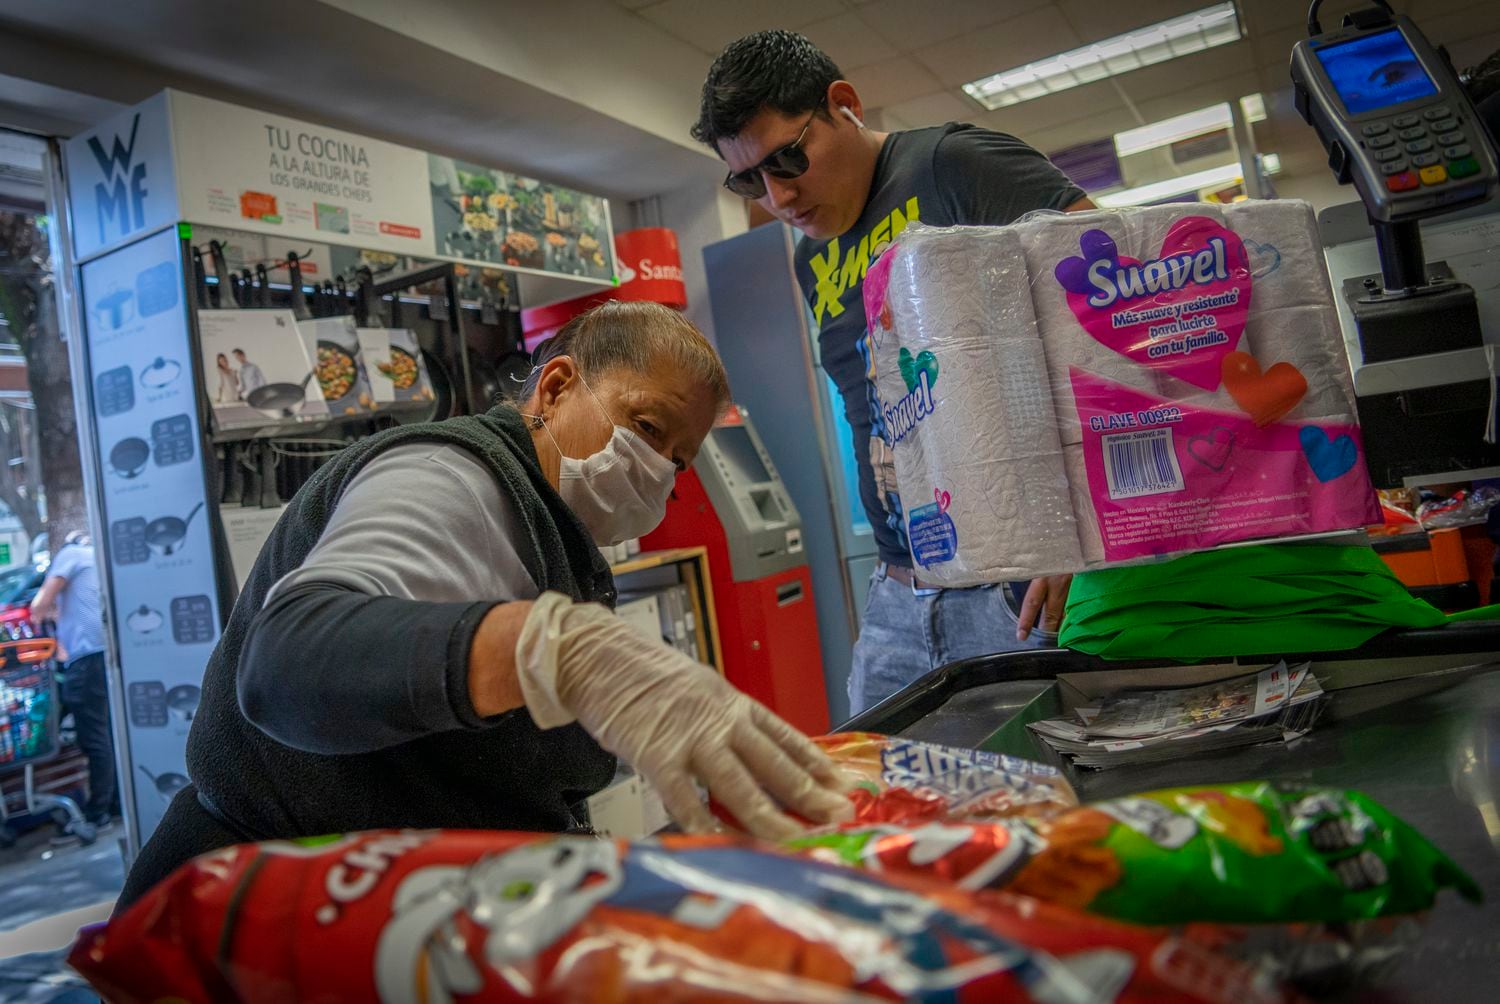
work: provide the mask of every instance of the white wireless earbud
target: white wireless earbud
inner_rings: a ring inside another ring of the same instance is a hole
[[[859,117],[855,115],[849,107],[845,106],[840,106],[839,111],[857,127],[862,129],[866,127]]]

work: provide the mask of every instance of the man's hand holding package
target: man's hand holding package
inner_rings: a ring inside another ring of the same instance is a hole
[[[517,675],[531,716],[544,729],[577,720],[602,746],[631,764],[654,786],[677,823],[690,830],[712,830],[716,823],[693,786],[695,777],[752,835],[781,840],[800,833],[803,827],[779,809],[768,794],[787,809],[817,823],[838,821],[852,812],[835,767],[815,745],[768,709],[730,686],[715,671],[660,643],[644,637],[601,605],[575,603],[559,594],[547,593],[534,602],[515,648]]]
[[[1017,639],[1025,641],[1034,627],[1041,627],[1044,631],[1055,634],[1061,629],[1072,575],[1060,575],[1032,580],[1023,599],[1018,617]]]

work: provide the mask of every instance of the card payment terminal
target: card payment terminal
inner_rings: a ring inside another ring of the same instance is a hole
[[[1293,48],[1291,70],[1298,112],[1313,126],[1329,154],[1330,165],[1342,183],[1353,182],[1373,223],[1413,220],[1483,202],[1497,184],[1497,166],[1483,128],[1445,56],[1432,47],[1408,17],[1394,16],[1383,2],[1377,8],[1350,15],[1344,27],[1323,34],[1318,28],[1315,3],[1309,14],[1309,37]]]

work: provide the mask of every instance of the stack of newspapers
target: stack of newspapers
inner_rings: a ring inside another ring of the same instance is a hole
[[[1326,703],[1325,693],[1306,662],[1290,668],[1283,662],[1258,672],[1188,688],[1119,691],[1089,706],[1074,708],[1073,716],[1032,722],[1028,726],[1039,739],[1080,767],[1097,768],[1165,761],[1219,750],[1296,739],[1310,730]]]

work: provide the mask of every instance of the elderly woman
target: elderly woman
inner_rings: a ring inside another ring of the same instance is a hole
[[[503,405],[483,415],[388,430],[349,447],[318,471],[293,499],[259,556],[209,665],[186,753],[192,783],[178,793],[127,878],[121,909],[189,857],[235,842],[385,827],[449,827],[560,831],[578,825],[569,808],[611,781],[617,753],[651,781],[678,822],[691,830],[713,826],[693,781],[700,782],[752,832],[776,838],[799,830],[777,804],[821,822],[848,811],[834,769],[817,748],[767,709],[729,687],[714,671],[643,637],[610,612],[616,591],[598,546],[638,536],[660,523],[676,472],[687,468],[728,398],[727,378],[709,342],[679,314],[652,304],[610,302],[574,319],[545,348],[518,409]]]

